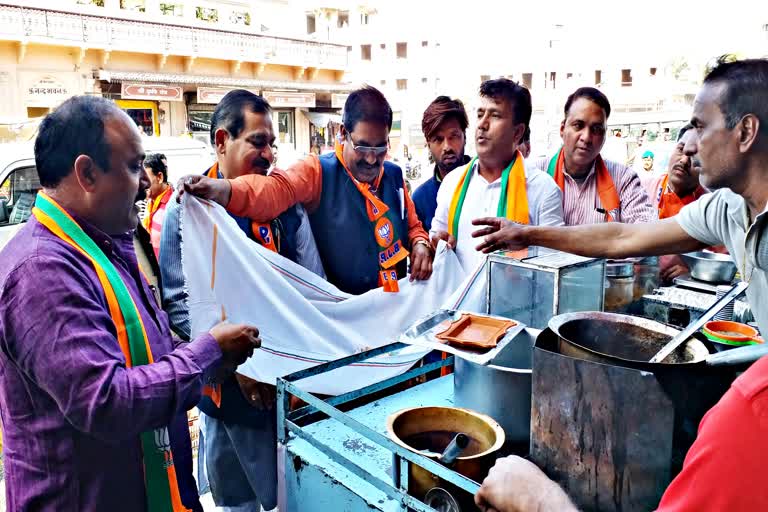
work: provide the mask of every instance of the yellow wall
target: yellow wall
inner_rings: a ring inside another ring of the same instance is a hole
[[[258,74],[258,63],[243,62],[236,72],[232,61],[200,58],[193,61],[191,69],[187,70],[188,59],[180,56],[168,56],[162,64],[159,55],[124,52],[112,52],[107,55],[101,50],[86,50],[83,55],[79,48],[71,47],[29,44],[20,62],[19,43],[15,41],[0,41],[0,118],[21,119],[27,118],[30,112],[42,112],[48,105],[27,105],[27,93],[30,81],[46,74],[61,78],[69,94],[102,93],[100,83],[94,76],[98,69],[155,73],[182,74],[282,81],[297,83],[337,83],[344,75],[332,70],[319,70],[310,81],[311,70],[307,70],[301,79],[296,80],[296,67],[269,64]],[[153,111],[155,132],[164,135],[178,135],[187,130],[187,115],[185,105],[180,102],[164,103],[165,120],[160,127],[157,102],[118,102],[121,106],[142,104]],[[295,109],[295,144],[298,151],[306,151],[309,146],[309,121],[300,110]],[[195,91],[196,85],[184,85],[184,91]],[[111,92],[119,92],[120,84],[112,84]]]

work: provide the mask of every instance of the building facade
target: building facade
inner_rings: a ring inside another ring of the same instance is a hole
[[[333,98],[350,90],[345,81],[347,46],[279,35],[269,27],[272,21],[282,19],[292,11],[285,1],[244,2],[240,1],[72,0],[57,2],[57,9],[39,8],[39,2],[0,2],[0,118],[13,122],[42,116],[68,97],[78,94],[98,94],[115,100],[133,119],[146,136],[191,134],[207,141],[210,118],[217,102],[232,88],[245,88],[264,95],[274,108],[280,151],[307,153],[311,150],[310,127],[313,117],[317,123],[339,113]]]

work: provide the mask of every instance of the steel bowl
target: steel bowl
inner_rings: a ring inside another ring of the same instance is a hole
[[[699,280],[709,282],[731,282],[737,272],[737,268],[732,258],[728,255],[700,251],[680,255],[689,269],[692,277]]]

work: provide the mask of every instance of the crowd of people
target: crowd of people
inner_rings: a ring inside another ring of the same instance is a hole
[[[43,120],[35,144],[35,160],[42,187],[31,219],[3,250],[0,272],[0,406],[3,422],[8,505],[9,510],[202,510],[193,471],[186,411],[195,406],[201,410],[200,472],[218,507],[240,511],[268,510],[276,506],[277,477],[275,387],[246,378],[233,370],[260,345],[256,326],[221,324],[192,340],[182,261],[181,198],[186,193],[222,204],[249,239],[307,268],[345,292],[358,295],[377,288],[397,294],[399,279],[430,280],[436,245],[444,240],[454,250],[465,273],[472,272],[487,252],[538,245],[599,258],[663,255],[662,275],[667,280],[688,271],[676,253],[725,245],[751,284],[747,294],[760,326],[768,331],[768,315],[758,306],[768,287],[762,238],[768,193],[768,59],[723,62],[709,73],[695,102],[691,123],[682,130],[665,174],[648,182],[624,164],[601,157],[612,106],[604,93],[592,86],[576,89],[563,106],[562,147],[546,158],[530,159],[531,92],[505,77],[486,81],[480,86],[474,136],[477,155],[465,155],[469,116],[461,101],[440,95],[424,110],[422,127],[434,164],[433,176],[410,195],[402,169],[387,159],[393,114],[385,95],[368,85],[350,93],[334,152],[313,154],[285,169],[274,168],[272,109],[265,99],[245,90],[230,91],[214,109],[210,135],[217,162],[171,186],[164,155],[144,156],[139,132],[129,117],[109,100],[83,96],[69,99]],[[765,434],[761,408],[768,383],[768,362],[760,361],[742,376],[704,421],[683,469],[661,501],[660,510],[750,510],[768,507],[768,495],[760,485]],[[499,460],[475,499],[482,510],[566,510],[572,506],[564,492],[531,463],[514,457]],[[140,267],[133,236],[146,230],[153,258],[159,260],[158,294]],[[742,478],[714,486],[723,468],[738,469]],[[146,199],[148,206],[140,223],[136,202]]]

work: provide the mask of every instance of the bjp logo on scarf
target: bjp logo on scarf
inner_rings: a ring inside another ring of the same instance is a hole
[[[164,466],[167,468],[174,465],[171,453],[171,447],[168,429],[165,427],[154,429],[154,440],[156,449],[164,454],[165,458]]]
[[[259,234],[261,239],[265,245],[269,244],[271,243],[270,236],[270,230],[265,226],[260,226],[259,229]]]
[[[394,230],[391,222],[385,217],[380,218],[375,227],[375,234],[377,242],[381,247],[388,247],[392,244],[393,240],[393,232]]]

